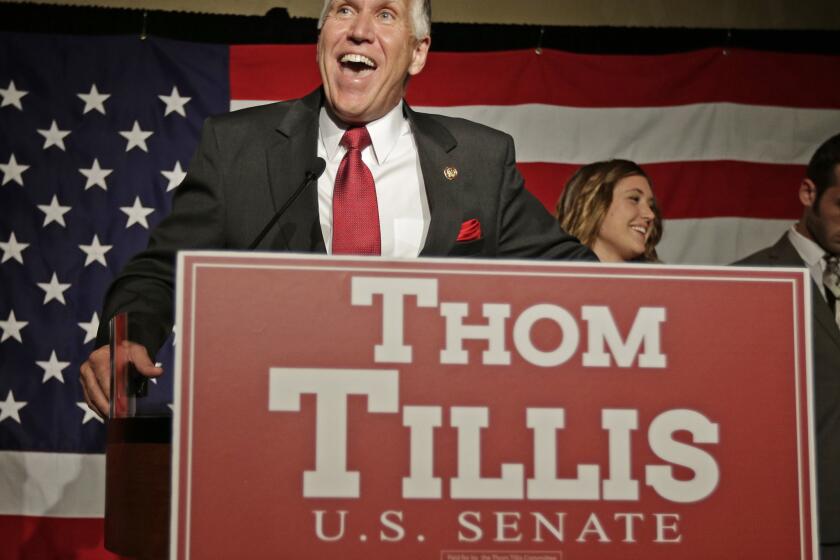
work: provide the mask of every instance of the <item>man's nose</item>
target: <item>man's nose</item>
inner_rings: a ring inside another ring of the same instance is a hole
[[[374,15],[366,12],[361,12],[354,18],[348,30],[348,37],[355,42],[372,42],[374,31]]]

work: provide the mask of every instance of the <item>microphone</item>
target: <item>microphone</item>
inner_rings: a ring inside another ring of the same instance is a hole
[[[311,182],[316,181],[323,173],[327,164],[324,159],[320,157],[316,157],[310,165],[301,184],[297,189],[282,206],[248,247],[248,250],[254,250],[257,246],[276,223],[285,212],[302,192]]]

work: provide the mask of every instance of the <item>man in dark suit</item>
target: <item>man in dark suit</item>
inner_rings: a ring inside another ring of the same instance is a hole
[[[799,187],[799,198],[804,208],[801,219],[773,245],[746,258],[737,264],[808,267],[813,281],[812,292],[814,383],[816,411],[817,482],[821,552],[823,560],[840,560],[840,326],[840,305],[833,291],[839,289],[837,274],[840,270],[837,259],[840,254],[840,134],[828,139],[815,153],[808,166],[806,176]]]
[[[263,250],[380,255],[390,257],[445,256],[511,257],[596,260],[593,254],[574,238],[561,231],[542,205],[524,189],[522,178],[516,169],[513,142],[508,135],[465,120],[413,112],[403,101],[408,79],[423,70],[430,45],[430,0],[326,0],[321,18],[317,60],[322,80],[320,89],[301,99],[236,112],[208,119],[186,178],[176,191],[172,212],[152,233],[148,248],[128,262],[107,293],[96,348],[79,370],[87,404],[106,415],[109,378],[108,319],[118,312],[129,312],[131,327],[130,359],[141,374],[154,377],[163,373],[150,359],[169,335],[173,322],[174,257],[178,249],[246,249],[302,182],[318,156],[326,161],[326,172],[294,202],[258,248]]]

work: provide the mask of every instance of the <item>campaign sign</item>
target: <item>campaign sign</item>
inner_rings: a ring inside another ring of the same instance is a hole
[[[179,255],[172,542],[173,558],[507,560],[777,558],[816,559],[808,282],[806,271],[788,270],[449,260],[405,260],[192,252]]]

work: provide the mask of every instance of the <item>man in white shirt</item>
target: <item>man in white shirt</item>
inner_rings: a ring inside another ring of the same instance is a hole
[[[152,232],[148,248],[133,258],[113,282],[106,296],[96,349],[81,367],[80,378],[89,407],[107,415],[109,379],[108,321],[118,312],[129,312],[133,345],[128,353],[138,372],[151,378],[164,373],[151,360],[172,329],[175,255],[179,249],[245,249],[256,243],[259,250],[377,255],[388,257],[461,256],[597,260],[589,250],[560,229],[545,208],[524,189],[523,179],[516,168],[511,136],[467,120],[414,112],[402,101],[409,79],[424,68],[430,44],[431,0],[325,0],[316,55],[323,86],[303,98],[225,114],[207,120],[186,178],[176,191],[171,214]],[[317,168],[316,155],[326,160],[326,173],[295,199],[294,193]],[[266,236],[260,231],[287,202],[294,200]]]
[[[779,266],[807,266],[813,281],[812,296],[814,371],[817,443],[817,482],[819,513],[819,529],[822,560],[840,560],[840,303],[835,292],[840,291],[840,264],[837,259],[840,254],[840,133],[821,145],[812,157],[799,190],[799,197],[803,207],[802,216],[777,243],[750,256],[736,264]]]
[[[360,156],[371,171],[375,185],[381,236],[381,255],[403,258],[417,257],[422,250],[430,219],[430,213],[414,138],[401,102],[384,116],[366,125],[372,144]],[[339,144],[345,130],[330,114],[326,107],[322,107],[319,116],[318,156],[326,161],[325,171],[318,181],[319,218],[326,251],[332,254],[332,239],[333,221],[332,210],[333,190],[338,169],[347,150]]]

